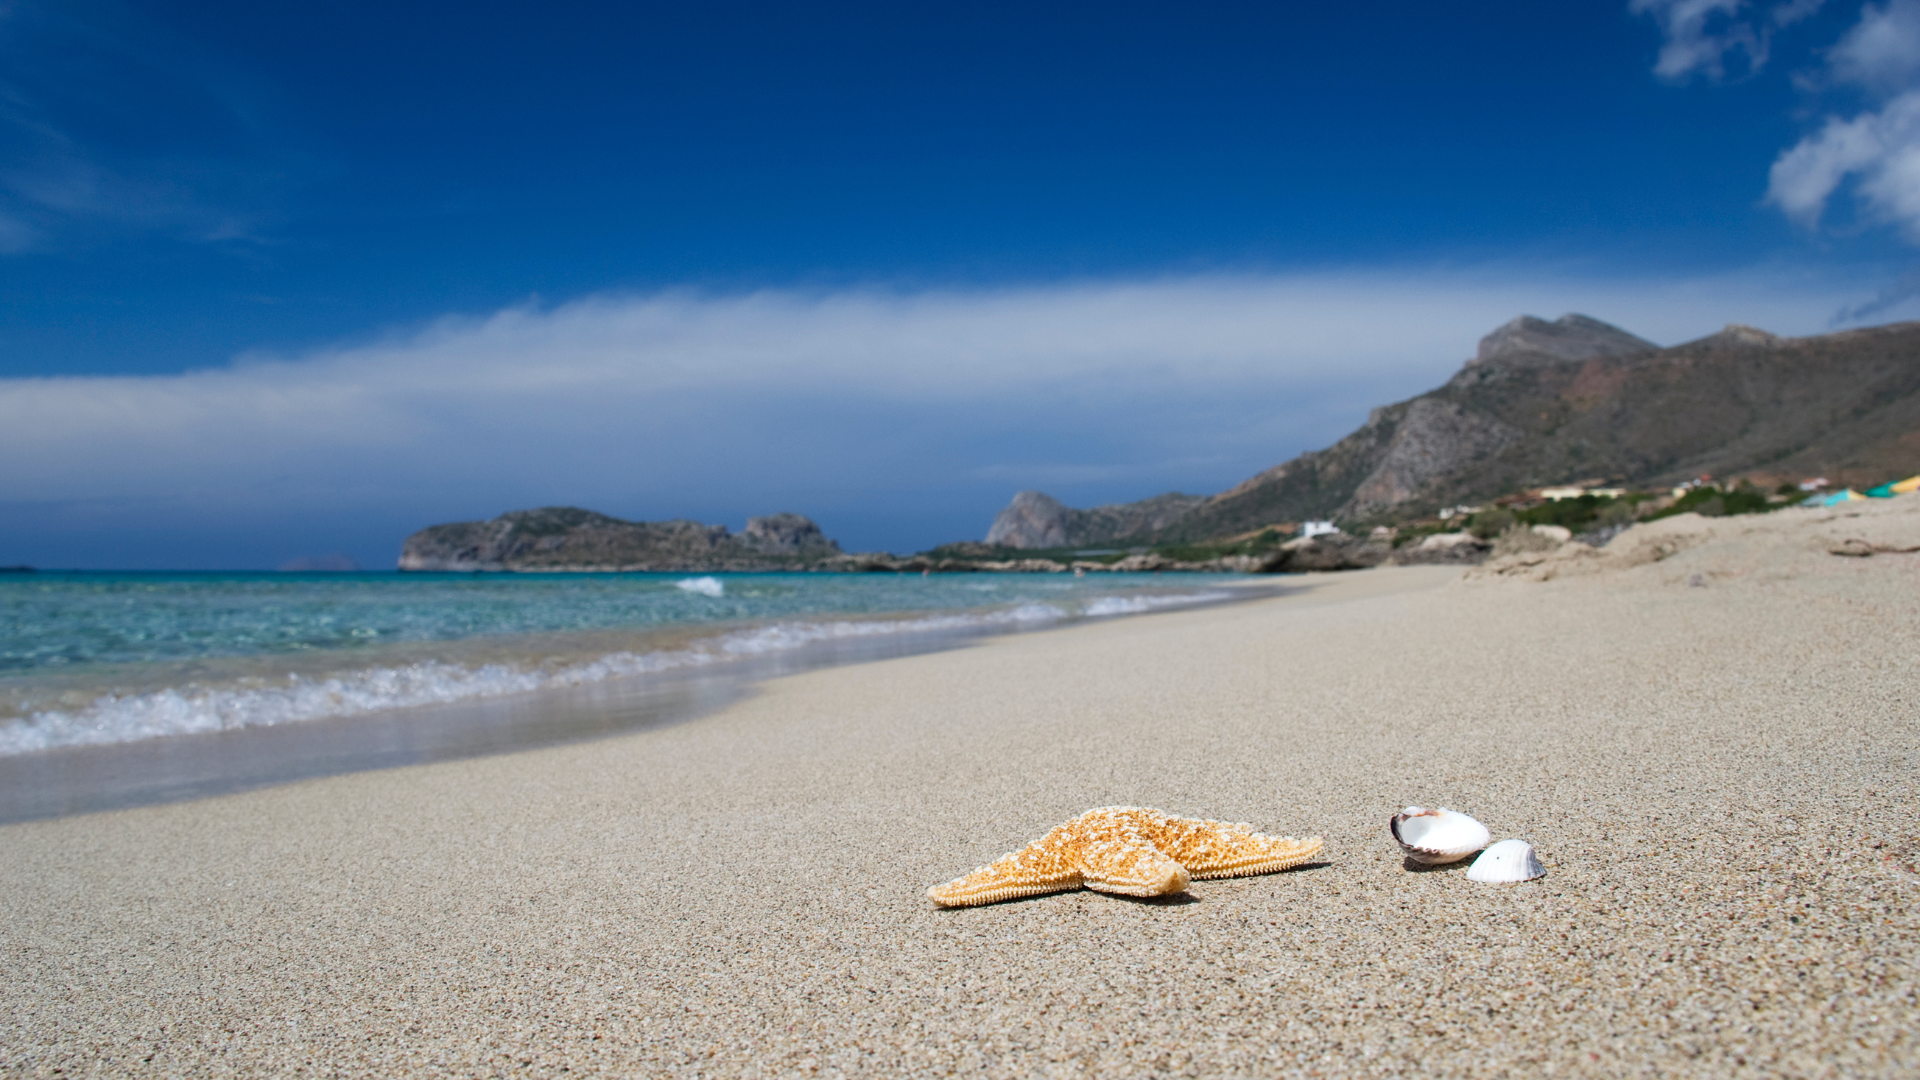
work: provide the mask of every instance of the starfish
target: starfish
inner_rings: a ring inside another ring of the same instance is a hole
[[[960,878],[928,889],[928,897],[942,907],[971,906],[1084,887],[1106,892],[1136,896],[1157,896],[1186,890],[1191,880],[1255,875],[1289,869],[1309,859],[1324,847],[1320,836],[1304,840],[1253,833],[1249,824],[1171,817],[1153,808],[1103,807],[1054,828],[1038,840]]]

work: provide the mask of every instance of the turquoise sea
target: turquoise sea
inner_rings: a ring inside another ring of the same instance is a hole
[[[626,680],[859,637],[1029,629],[1227,599],[1234,575],[742,574],[58,573],[0,574],[0,756],[360,715]]]

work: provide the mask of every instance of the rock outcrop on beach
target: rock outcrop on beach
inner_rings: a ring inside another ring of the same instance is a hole
[[[1494,543],[1476,537],[1468,531],[1428,535],[1418,542],[1394,549],[1391,561],[1396,565],[1477,564],[1485,560]]]
[[[1394,553],[1389,545],[1374,543],[1340,533],[1292,539],[1256,563],[1253,568],[1256,572],[1281,573],[1366,569],[1386,563]]]
[[[398,568],[404,571],[664,571],[683,572],[812,569],[847,556],[810,519],[791,512],[749,519],[744,532],[734,536],[726,527],[685,520],[633,522],[578,508],[557,507],[510,512],[490,520],[436,525],[412,534],[404,542]]]
[[[1298,456],[1211,497],[1166,507],[1159,524],[1128,535],[1131,544],[1191,543],[1244,535],[1276,523],[1326,518],[1353,524],[1404,519],[1529,488],[1590,479],[1658,487],[1697,476],[1748,477],[1766,485],[1822,474],[1838,484],[1870,484],[1913,472],[1920,455],[1920,322],[1794,339],[1741,325],[1667,349],[1597,320],[1570,313],[1552,322],[1524,315],[1491,332],[1451,381],[1427,394],[1373,410],[1363,426],[1331,447]],[[1032,505],[1053,504],[1052,520],[1071,521],[1078,512],[1038,493],[1022,493]],[[1158,500],[1099,508],[1111,518],[1121,518]],[[1118,538],[1089,536],[1069,543],[1095,543]]]

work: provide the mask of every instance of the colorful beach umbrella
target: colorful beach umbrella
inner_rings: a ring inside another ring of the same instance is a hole
[[[1920,474],[1889,485],[1891,491],[1897,494],[1913,493],[1920,490]]]

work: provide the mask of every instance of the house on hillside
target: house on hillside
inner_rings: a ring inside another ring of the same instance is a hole
[[[1615,487],[1604,487],[1576,485],[1541,488],[1537,494],[1538,498],[1547,501],[1558,501],[1564,499],[1578,498],[1587,495],[1604,498],[1618,498],[1626,494],[1626,489]]]

